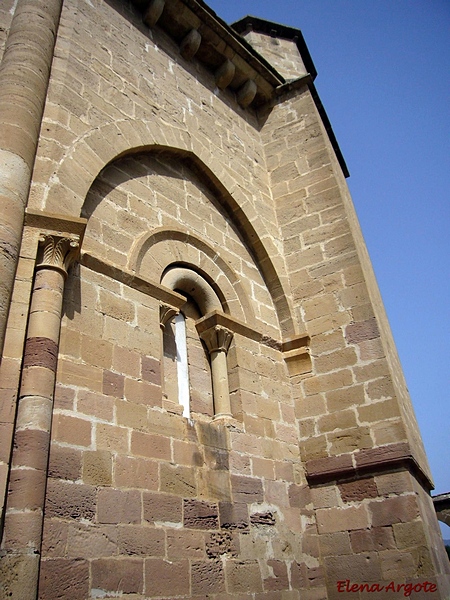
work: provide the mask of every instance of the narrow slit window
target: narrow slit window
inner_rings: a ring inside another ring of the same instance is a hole
[[[175,329],[176,363],[177,369],[178,393],[178,402],[183,408],[183,417],[190,417],[190,397],[189,376],[186,331],[186,324],[184,315],[180,312],[174,317]]]

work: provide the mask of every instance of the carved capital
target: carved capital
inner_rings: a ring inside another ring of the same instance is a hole
[[[160,326],[164,329],[165,325],[175,317],[179,312],[179,310],[169,305],[161,303],[160,306]]]
[[[200,333],[200,337],[204,342],[209,352],[223,352],[227,353],[233,337],[233,333],[228,329],[218,325],[216,325]]]
[[[39,256],[39,261],[36,267],[38,269],[49,268],[61,271],[66,278],[70,265],[75,261],[79,253],[80,241],[80,236],[75,236],[67,237],[44,233],[39,236],[39,241],[42,250]]]

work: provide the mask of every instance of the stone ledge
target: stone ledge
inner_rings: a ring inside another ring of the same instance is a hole
[[[428,492],[435,487],[433,483],[417,462],[410,449],[409,444],[405,443],[398,443],[380,447],[363,450],[356,453],[313,459],[306,462],[306,476],[310,485],[318,485],[344,479],[357,479],[372,474],[372,475],[399,470],[408,470]]]

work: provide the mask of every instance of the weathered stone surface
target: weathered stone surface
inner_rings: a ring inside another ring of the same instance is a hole
[[[234,501],[247,503],[256,502],[261,502],[263,499],[263,492],[261,480],[255,478],[245,477],[237,475],[231,475],[231,482]]]
[[[145,520],[151,522],[159,522],[182,523],[182,499],[176,496],[172,496],[167,494],[163,494],[144,492],[143,495],[143,515]]]
[[[222,563],[218,561],[210,561],[193,562],[191,567],[192,587],[192,594],[207,597],[207,594],[213,594],[225,591],[225,581]]]
[[[181,560],[168,562],[162,559],[147,559],[145,562],[145,594],[151,596],[162,596],[164,597],[188,595],[190,586],[189,575],[189,564],[187,560]]]
[[[183,525],[188,528],[197,529],[217,529],[219,525],[218,512],[218,508],[216,504],[214,504],[203,502],[193,499],[188,499],[183,501]]]
[[[57,481],[50,479],[47,486],[46,507],[46,515],[56,517],[79,520],[81,519],[94,520],[96,511],[96,490],[93,486]]]
[[[133,593],[138,594],[143,592],[143,561],[139,559],[125,558],[106,558],[92,561],[91,565],[92,581],[92,588],[115,593]]]
[[[84,600],[87,596],[89,588],[89,565],[87,560],[77,558],[71,559],[59,559],[45,559],[41,563],[39,586],[39,594],[38,596],[40,600]]]
[[[350,502],[361,501],[367,498],[374,498],[378,496],[378,491],[374,479],[359,479],[355,481],[339,484],[339,488],[341,497],[344,502]]]
[[[244,530],[248,528],[249,518],[247,504],[243,503],[220,502],[219,507],[220,527],[224,529],[234,530],[232,529]]]
[[[98,503],[97,516],[98,522],[107,524],[134,523],[138,523],[141,521],[142,501],[141,493],[135,490],[125,491],[110,489],[100,489],[98,493]]]

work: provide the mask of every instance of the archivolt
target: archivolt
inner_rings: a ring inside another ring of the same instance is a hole
[[[50,179],[46,197],[42,199],[47,211],[79,216],[89,189],[102,169],[119,158],[131,154],[146,152],[164,152],[185,160],[211,190],[239,231],[261,272],[275,305],[281,330],[284,335],[296,334],[290,301],[283,284],[284,263],[278,257],[279,253],[256,210],[243,191],[236,185],[231,174],[221,164],[221,157],[217,156],[212,167],[208,140],[202,140],[200,136],[191,136],[187,131],[174,127],[165,127],[159,122],[146,122],[126,119],[109,123],[86,133],[70,148]],[[277,269],[273,261],[278,261]]]

